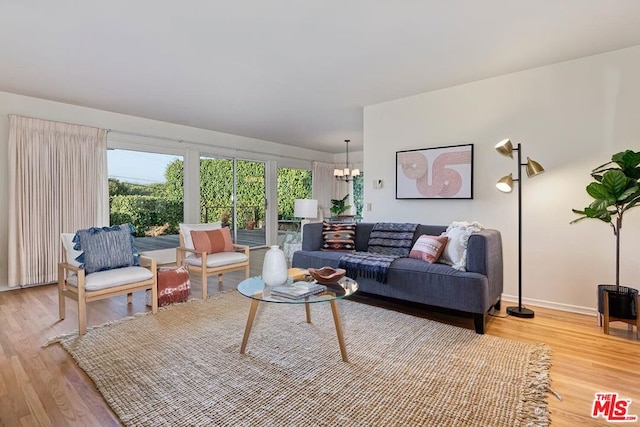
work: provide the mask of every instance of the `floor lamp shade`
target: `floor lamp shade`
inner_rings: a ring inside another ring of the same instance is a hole
[[[535,313],[531,310],[523,307],[522,302],[522,177],[521,170],[523,166],[526,167],[527,176],[532,177],[544,172],[544,168],[537,162],[527,157],[527,163],[522,163],[521,146],[520,142],[515,149],[510,139],[504,139],[495,146],[495,149],[501,154],[508,157],[513,158],[513,151],[517,151],[517,159],[518,163],[517,178],[513,179],[513,174],[506,175],[499,180],[496,185],[497,189],[506,193],[513,191],[514,185],[517,185],[518,195],[518,295],[518,306],[507,307],[507,313],[516,317],[527,318],[533,318]]]
[[[313,199],[295,199],[294,204],[294,216],[302,218],[316,218],[318,214],[318,201]]]

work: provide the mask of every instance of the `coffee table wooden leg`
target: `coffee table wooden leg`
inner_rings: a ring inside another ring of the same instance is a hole
[[[305,303],[306,321],[307,323],[311,323],[311,316],[310,309],[310,305],[307,301],[307,303]]]
[[[343,334],[337,303],[334,299],[330,303],[332,311],[335,326],[341,353],[342,359],[344,362],[348,362],[347,352],[346,351],[346,347],[344,339]]]
[[[252,327],[259,303],[259,300],[252,299],[252,303],[250,309],[249,314],[246,325],[244,334],[243,339],[240,350],[240,354],[244,354],[246,346]]]

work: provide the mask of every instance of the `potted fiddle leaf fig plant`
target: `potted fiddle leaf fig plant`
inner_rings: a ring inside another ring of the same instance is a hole
[[[346,204],[349,194],[347,194],[341,199],[331,199],[331,203],[332,205],[330,209],[334,217],[338,217],[339,216],[343,213],[351,208],[351,206]]]
[[[604,292],[608,292],[609,298],[609,308],[611,316],[625,319],[635,319],[637,315],[636,299],[638,294],[638,290],[620,285],[620,236],[624,214],[631,209],[637,206],[640,202],[640,152],[627,150],[613,155],[611,161],[604,164],[594,169],[591,174],[594,181],[587,185],[586,191],[594,199],[591,204],[583,209],[572,209],[574,213],[582,216],[570,222],[571,224],[579,222],[585,219],[597,219],[610,225],[616,238],[616,258],[615,285],[598,285],[598,307],[599,313],[603,313]]]

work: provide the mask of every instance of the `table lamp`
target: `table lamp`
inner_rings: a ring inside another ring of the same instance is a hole
[[[300,236],[302,242],[303,234],[303,228],[305,224],[309,223],[311,219],[317,218],[318,214],[318,201],[314,199],[295,199],[294,204],[294,216],[296,217],[303,218],[301,222]]]

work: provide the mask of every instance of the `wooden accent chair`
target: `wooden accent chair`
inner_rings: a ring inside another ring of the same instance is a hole
[[[152,290],[152,313],[157,313],[158,305],[157,282],[157,265],[155,259],[139,255],[140,266],[131,266],[95,272],[88,274],[75,259],[82,252],[74,249],[73,239],[75,234],[64,233],[61,235],[64,248],[63,253],[63,261],[58,266],[58,280],[59,314],[61,320],[65,318],[65,298],[69,298],[78,302],[78,323],[79,335],[85,334],[87,330],[87,303],[94,301],[119,295],[127,294],[127,302],[132,303],[132,292]]]
[[[226,252],[208,253],[205,251],[195,249],[191,235],[191,231],[204,231],[221,229],[221,222],[216,223],[200,224],[180,224],[180,245],[176,250],[176,263],[178,267],[186,265],[190,272],[200,274],[202,283],[202,299],[207,299],[207,280],[208,276],[217,274],[218,278],[218,284],[222,286],[223,280],[223,273],[239,270],[244,270],[245,274],[245,278],[249,278],[250,270],[250,254],[248,245],[232,244],[234,251],[230,252]]]

